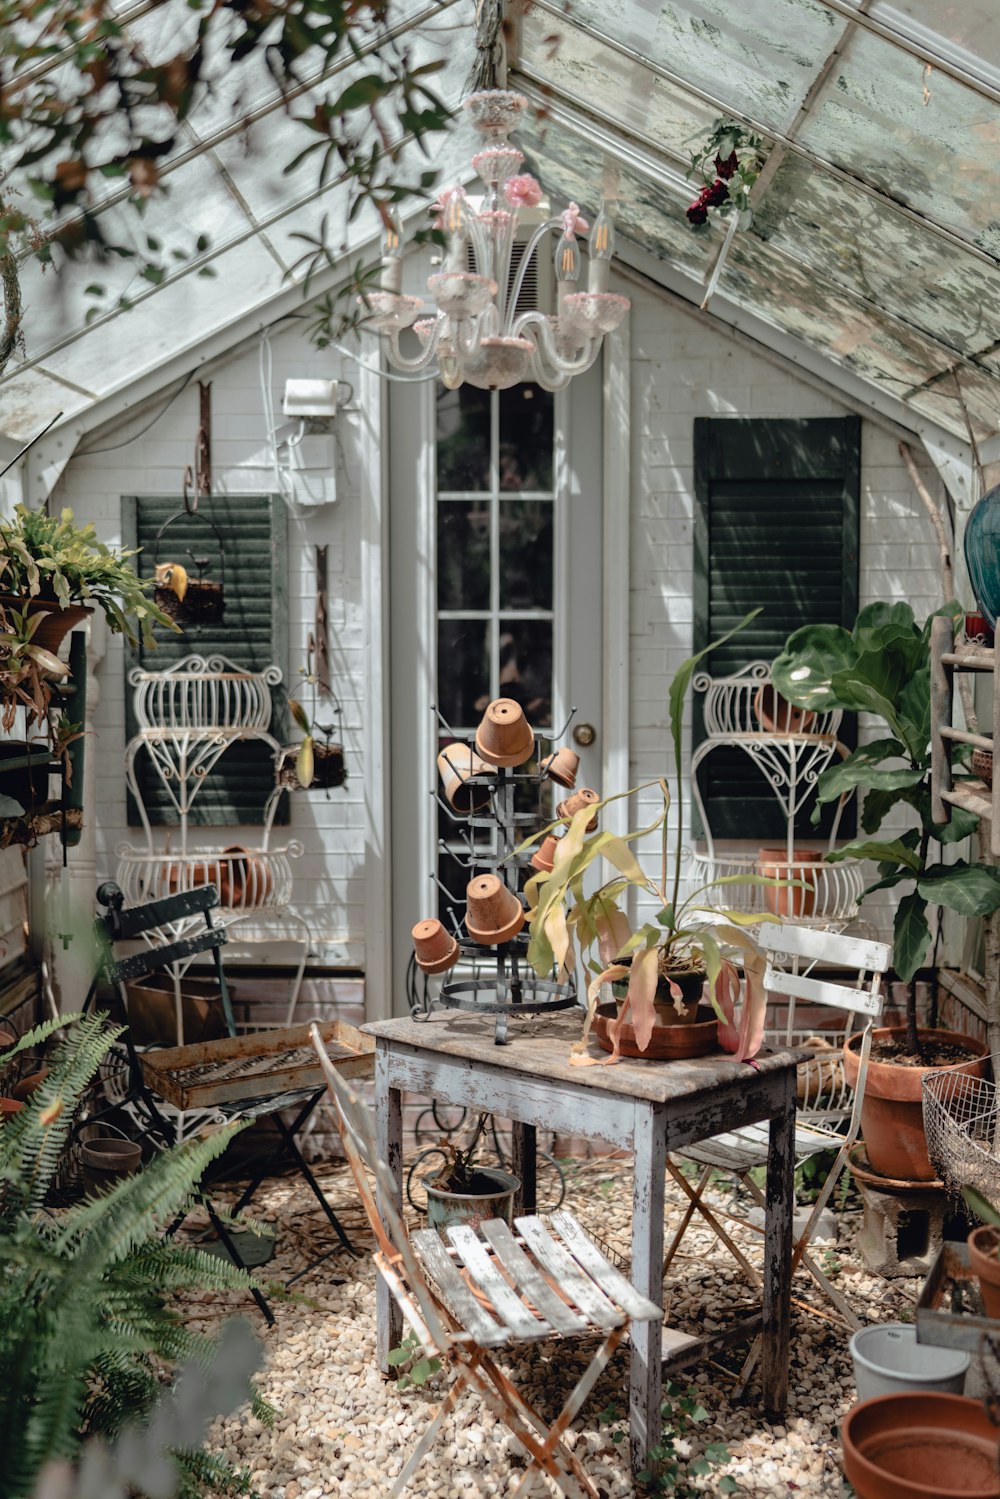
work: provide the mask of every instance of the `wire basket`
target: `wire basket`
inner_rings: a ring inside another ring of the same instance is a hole
[[[957,1068],[926,1072],[922,1081],[923,1118],[929,1156],[940,1178],[950,1190],[957,1194],[965,1187],[972,1187],[992,1202],[1000,1202],[1000,1103],[996,1084]]]

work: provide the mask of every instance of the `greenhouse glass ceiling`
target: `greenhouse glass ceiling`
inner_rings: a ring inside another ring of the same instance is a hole
[[[555,203],[571,196],[592,212],[602,190],[615,198],[621,257],[694,301],[718,309],[734,305],[900,404],[913,420],[980,442],[1000,431],[1000,202],[993,188],[1000,151],[1000,36],[994,0],[870,0],[572,0],[534,0],[516,9],[508,53],[509,81],[537,106],[517,140]],[[298,254],[295,232],[313,232],[323,215],[337,212],[337,188],[319,196],[304,172],[281,176],[294,134],[262,72],[249,142],[234,124],[222,94],[205,107],[171,165],[171,195],[143,225],[167,236],[178,221],[212,235],[213,281],[182,273],[147,291],[133,310],[84,323],[83,275],[74,270],[59,283],[27,273],[26,356],[0,383],[0,429],[24,437],[57,409],[78,423],[106,396],[211,331],[234,325],[287,289]],[[755,187],[753,224],[727,235],[727,220],[694,233],[683,213],[695,190],[683,177],[691,155],[723,114],[761,134],[768,160]],[[436,88],[450,104],[458,101],[473,51],[471,0],[423,4],[408,0],[391,11],[425,56],[446,59]],[[435,155],[437,164],[465,161],[469,144],[462,129]],[[174,4],[134,23],[153,48]],[[105,211],[120,218],[118,234],[137,233],[113,199]],[[354,225],[354,244],[371,237],[372,223]]]

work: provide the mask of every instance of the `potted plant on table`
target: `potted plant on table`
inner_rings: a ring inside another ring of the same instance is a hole
[[[835,625],[810,625],[792,634],[771,670],[775,686],[791,703],[820,712],[835,708],[867,712],[882,721],[883,733],[819,775],[815,821],[823,804],[861,787],[865,792],[861,813],[862,837],[826,855],[826,860],[869,859],[877,863],[878,877],[864,894],[909,885],[898,904],[894,924],[893,968],[907,987],[906,1025],[875,1030],[868,1069],[861,1128],[871,1166],[880,1174],[902,1181],[932,1180],[936,1174],[928,1156],[921,1111],[921,1079],[928,1068],[968,1063],[969,1072],[985,1076],[987,1048],[969,1036],[917,1026],[916,977],[932,946],[928,908],[945,907],[965,916],[984,916],[1000,908],[1000,870],[963,859],[945,862],[940,850],[967,837],[978,826],[978,816],[954,807],[949,824],[934,824],[931,813],[930,769],[930,618],[918,627],[909,604],[878,603],[861,610],[851,631]],[[904,810],[912,826],[892,836],[876,837],[891,812]],[[860,1067],[857,1046],[849,1041],[844,1055],[848,1078],[853,1083]],[[960,619],[958,604],[937,613]]]
[[[530,907],[528,960],[537,973],[570,972],[575,966],[574,942],[579,944],[589,978],[587,1019],[573,1058],[580,1065],[595,1061],[585,1053],[591,1025],[613,1061],[621,1054],[643,1057],[700,1055],[715,1048],[716,1038],[741,1061],[752,1058],[762,1042],[766,998],[763,987],[765,961],[747,928],[776,917],[720,908],[708,898],[711,891],[730,885],[776,885],[789,883],[747,874],[716,878],[681,898],[683,823],[682,776],[682,724],[684,703],[694,670],[703,657],[737,633],[758,611],[754,611],[737,627],[682,664],[673,680],[668,698],[676,791],[677,829],[671,854],[667,819],[672,797],[666,779],[646,784],[660,787],[664,808],[650,827],[618,837],[607,831],[586,832],[597,808],[590,804],[574,814],[555,848],[551,870],[541,870],[525,886]],[[628,844],[659,829],[661,836],[659,880],[641,866]],[[633,924],[620,903],[631,889],[651,898],[656,907],[650,919]],[[583,892],[586,873],[602,857],[618,872],[591,895]],[[607,983],[617,986],[621,1005],[598,1007],[600,992]],[[740,991],[737,957],[746,973],[746,997],[738,1025],[735,1006]],[[561,823],[553,823],[522,845],[519,852],[550,835]],[[699,1008],[706,983],[714,1015]]]

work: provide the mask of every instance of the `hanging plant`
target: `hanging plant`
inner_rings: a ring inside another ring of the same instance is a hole
[[[723,218],[735,212],[739,215],[739,228],[748,228],[752,222],[752,210],[748,199],[766,158],[761,137],[722,116],[714,124],[711,134],[693,154],[686,177],[700,179],[703,184],[697,197],[686,210],[686,217],[693,229],[700,229],[708,223],[710,212]]]

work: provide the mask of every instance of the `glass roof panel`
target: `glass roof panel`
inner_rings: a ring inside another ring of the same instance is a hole
[[[924,43],[935,34],[969,55],[970,65],[975,69],[983,62],[1000,69],[1000,27],[998,23],[996,0],[895,0],[892,5],[879,3],[872,7],[872,13],[887,22],[904,28]],[[959,59],[952,52],[953,60]]]
[[[517,140],[530,159],[551,199],[553,213],[558,212],[567,200],[577,201],[588,220],[597,209],[602,190],[609,199],[616,199],[615,216],[616,231],[693,275],[702,276],[713,252],[713,237],[693,234],[685,221],[677,198],[661,185],[618,164],[592,144],[551,121],[531,121],[518,130]]]
[[[0,428],[5,436],[24,442],[39,433],[51,419],[62,413],[62,420],[67,421],[89,405],[89,398],[38,369],[19,372],[13,359],[7,372],[5,385],[0,386]]]
[[[721,281],[721,289],[741,305],[900,399],[951,364],[948,356],[917,333],[909,330],[874,309],[857,303],[849,295],[822,283],[807,269],[774,254],[765,242],[752,235],[736,235]],[[946,425],[961,436],[966,436],[961,413],[952,402]],[[983,434],[997,430],[1000,403],[994,398],[994,413],[982,430]]]
[[[1000,268],[960,249],[894,208],[797,156],[785,156],[755,213],[752,231],[814,271],[818,278],[877,304],[951,348],[968,355],[991,346],[997,335],[996,307],[1000,306]]]
[[[640,62],[573,27],[568,21],[560,23],[538,5],[529,5],[521,20],[517,66],[533,80],[556,89],[568,102],[580,101],[601,117],[613,121],[630,134],[687,163],[695,144],[710,132],[716,112],[658,76]]]
[[[797,137],[802,145],[871,182],[891,196],[964,236],[995,256],[1000,256],[1000,221],[995,194],[987,189],[986,178],[1000,155],[1000,107],[941,72],[928,72],[923,62],[871,33],[856,28],[831,76],[822,89]]]
[[[819,68],[843,31],[844,21],[816,0],[741,0],[737,6],[730,0],[631,0],[611,6],[606,0],[575,0],[569,14],[571,24],[580,21],[636,53],[713,95],[722,96],[731,108],[749,114],[762,123],[779,129],[794,115]]]

